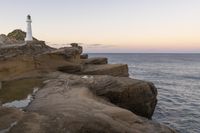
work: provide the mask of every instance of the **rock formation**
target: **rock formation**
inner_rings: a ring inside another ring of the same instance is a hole
[[[92,75],[105,75],[118,76],[127,77],[129,75],[128,72],[128,66],[125,64],[106,64],[104,65],[86,65],[84,66],[82,71],[81,74]]]
[[[21,133],[53,133],[55,132],[60,133],[64,132],[77,133],[152,133],[175,133],[175,131],[165,126],[150,120],[153,114],[157,101],[157,88],[150,82],[128,78],[128,66],[125,64],[107,64],[107,58],[89,58],[86,56],[81,56],[83,49],[76,43],[71,44],[71,47],[65,47],[58,49],[56,49],[46,45],[45,42],[36,40],[22,45],[16,45],[0,48],[0,79],[1,87],[0,92],[5,91],[0,94],[0,100],[2,104],[15,100],[19,100],[19,98],[23,98],[37,86],[40,90],[34,95],[34,99],[27,107],[23,108],[24,111],[14,108],[0,107],[0,132]],[[23,38],[18,38],[18,35],[12,34],[16,39],[20,40]]]
[[[14,44],[19,42],[15,39],[10,38],[5,35],[6,34],[1,34],[0,37],[0,46],[10,44]]]
[[[92,58],[86,59],[82,59],[82,62],[85,64],[95,64],[93,65],[107,64],[108,63],[108,59],[104,57],[94,57]]]
[[[88,54],[81,54],[80,57],[82,59],[88,59]]]
[[[9,33],[7,34],[9,35],[1,34],[0,35],[0,47],[5,46],[12,45],[21,44],[25,43],[24,38],[25,40],[26,32],[23,31],[19,29],[17,29]],[[38,41],[38,39],[34,38],[33,37],[34,41]]]
[[[17,40],[18,41],[24,41],[26,36],[26,32],[25,32],[20,29],[17,29],[13,31],[9,33],[8,33],[7,37],[13,39]],[[39,39],[33,38],[33,40],[37,41]]]

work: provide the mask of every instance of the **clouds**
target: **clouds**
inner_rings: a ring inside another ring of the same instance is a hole
[[[117,47],[117,45],[105,44],[90,44],[82,43],[78,43],[79,45],[85,48],[90,49],[96,49],[109,48],[113,48]],[[53,47],[59,48],[62,47],[69,47],[71,43],[57,44],[49,42],[46,42],[47,44]]]
[[[99,48],[108,48],[117,47],[117,45],[103,44],[83,44],[81,45],[86,46],[90,48],[96,48],[94,47]]]

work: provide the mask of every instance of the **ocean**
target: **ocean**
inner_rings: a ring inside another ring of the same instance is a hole
[[[152,53],[101,53],[96,54],[92,53],[88,57],[106,57],[109,59],[109,63],[123,63],[128,64],[130,77],[143,80],[150,81],[154,83],[158,90],[158,101],[152,120],[159,122],[175,129],[181,133],[200,133],[200,54],[178,54],[172,53],[168,54]]]

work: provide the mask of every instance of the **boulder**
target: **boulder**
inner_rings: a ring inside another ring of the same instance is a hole
[[[82,60],[83,64],[92,64],[96,65],[107,64],[108,63],[108,59],[104,57],[91,57],[93,58],[85,59]]]
[[[103,76],[93,76],[93,82],[88,82],[88,87],[97,95],[103,97],[107,99],[112,103],[120,107],[127,109],[140,116],[142,116],[151,119],[152,116],[157,102],[157,90],[155,86],[152,83],[144,81],[133,79],[127,77],[123,77]]]
[[[107,75],[116,76],[127,77],[129,75],[128,72],[128,66],[125,64],[105,64],[103,65],[85,65],[83,68],[81,73],[79,74],[94,75]]]
[[[81,54],[80,57],[82,59],[88,59],[88,54]]]

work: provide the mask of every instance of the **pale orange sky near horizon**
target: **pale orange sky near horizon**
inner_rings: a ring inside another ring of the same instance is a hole
[[[82,43],[86,53],[87,52],[151,52],[193,52],[200,53],[200,0],[167,0],[169,1],[153,0],[150,1],[146,0],[126,0],[122,1],[118,0],[83,0],[85,1],[77,0],[45,0],[41,1],[37,0],[28,0],[28,2],[24,0],[18,1],[14,4],[11,5],[12,0],[1,1],[0,11],[5,13],[1,15],[2,21],[0,21],[0,29],[1,33],[7,33],[17,28],[24,30],[26,29],[25,17],[29,13],[31,14],[33,21],[32,25],[33,29],[33,34],[35,37],[45,41],[53,46],[59,47],[63,44],[74,42]]]

